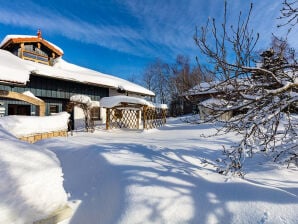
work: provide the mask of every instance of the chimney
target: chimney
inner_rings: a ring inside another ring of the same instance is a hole
[[[38,29],[37,33],[37,37],[40,38],[42,38],[42,33],[40,29]]]

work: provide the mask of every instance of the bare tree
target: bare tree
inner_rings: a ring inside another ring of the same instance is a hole
[[[205,76],[201,70],[200,66],[191,65],[190,61],[188,57],[183,55],[179,55],[176,57],[176,61],[171,67],[171,75],[170,79],[169,86],[171,97],[171,102],[169,110],[170,114],[174,116],[182,114],[186,111],[186,112],[190,112],[192,109],[192,105],[194,102],[189,98],[182,97],[188,90],[195,86],[204,81],[210,80]]]
[[[169,86],[170,72],[170,68],[168,64],[158,59],[156,61],[149,65],[145,71],[143,76],[143,80],[145,87],[152,91],[156,93],[156,97],[155,98],[156,102],[164,104],[168,103],[170,101]]]
[[[178,95],[178,96],[182,94],[191,88],[195,85],[199,84],[200,82],[205,81],[205,78],[202,73],[199,69],[198,67],[193,68],[190,64],[189,58],[187,56],[179,55],[178,55],[176,59],[176,62],[171,66],[172,72],[171,80],[173,84],[173,90],[174,94]]]
[[[289,25],[291,26],[290,29],[295,26],[298,22],[298,1],[296,0],[284,0],[283,4],[283,8],[281,10],[281,16],[278,18],[284,21],[286,21],[281,24],[282,25],[278,25],[278,27],[285,26],[285,25]]]
[[[298,164],[298,146],[297,142],[298,136],[298,121],[293,119],[292,112],[298,112],[298,85],[297,60],[295,59],[290,62],[285,59],[285,53],[280,50],[276,52],[272,49],[266,51],[261,55],[262,61],[256,64],[253,62],[255,58],[255,48],[259,35],[254,33],[249,27],[249,23],[252,11],[252,4],[245,18],[240,11],[236,26],[227,26],[227,4],[225,3],[223,23],[218,28],[215,19],[209,20],[206,25],[196,32],[194,39],[201,52],[211,64],[205,70],[217,77],[217,81],[210,83],[210,87],[204,90],[209,91],[217,92],[217,97],[222,103],[216,104],[203,105],[212,111],[206,119],[208,121],[217,121],[222,123],[222,127],[218,133],[226,133],[230,131],[235,131],[241,134],[242,138],[239,144],[224,150],[224,159],[218,160],[223,163],[219,166],[218,171],[225,174],[232,172],[242,175],[243,163],[246,157],[250,157],[257,152],[271,152],[274,156],[274,160],[283,160],[283,162]],[[233,117],[228,121],[221,120],[223,114],[228,112],[238,115]],[[277,43],[279,49],[283,49],[282,45]]]
[[[144,72],[143,77],[143,82],[145,87],[152,91],[156,93],[156,102],[161,103],[170,104],[169,113],[172,115],[176,115],[183,114],[183,107],[182,105],[190,107],[190,102],[184,102],[190,100],[181,98],[183,93],[184,93],[194,86],[203,81],[210,80],[210,73],[206,77],[201,70],[200,66],[193,67],[190,62],[188,56],[178,55],[176,58],[176,62],[170,65],[158,59],[149,65]]]

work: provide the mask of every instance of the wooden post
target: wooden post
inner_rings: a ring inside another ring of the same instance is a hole
[[[167,113],[166,109],[162,109],[162,117],[163,125],[166,124],[166,113]]]
[[[21,43],[20,46],[20,57],[23,59],[24,43]]]
[[[139,125],[140,111],[136,111],[137,127],[138,130],[140,125],[140,123]]]
[[[110,127],[110,110],[108,107],[106,110],[106,129],[108,130]]]
[[[147,106],[144,106],[143,109],[143,129],[147,129],[147,125],[146,121],[147,119],[147,115],[146,110],[147,112]]]

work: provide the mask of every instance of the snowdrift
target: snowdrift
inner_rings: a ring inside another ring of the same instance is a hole
[[[21,137],[29,135],[31,135],[39,133],[43,133],[55,131],[67,130],[68,126],[68,120],[70,116],[67,112],[62,112],[57,114],[49,116],[40,117],[36,116],[24,116],[16,115],[1,117],[0,120],[0,125],[5,129],[15,136],[17,137]]]
[[[45,218],[55,211],[65,206],[67,202],[67,195],[63,187],[63,175],[60,163],[55,154],[41,147],[18,141],[15,137],[10,134],[0,125],[0,139],[1,143],[0,158],[0,223],[32,223],[37,220]]]

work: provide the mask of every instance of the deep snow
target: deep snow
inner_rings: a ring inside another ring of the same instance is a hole
[[[15,115],[0,117],[0,127],[2,127],[8,131],[13,135],[17,137],[29,136],[34,134],[50,132],[57,131],[62,131],[67,130],[68,126],[68,122],[70,114],[66,112],[59,112],[61,113],[53,114],[50,116],[29,116]]]
[[[26,224],[46,217],[53,212],[63,207],[67,204],[67,195],[63,187],[63,175],[60,163],[55,154],[46,149],[41,146],[37,146],[17,140],[16,138],[4,130],[0,124],[0,212],[0,224]]]
[[[67,138],[48,139],[35,144],[40,147],[47,148],[55,152],[61,163],[64,176],[64,187],[77,207],[73,216],[69,223],[73,224],[88,223],[199,223],[277,223],[295,224],[298,219],[298,191],[297,168],[291,166],[288,170],[284,166],[272,163],[269,156],[261,155],[255,155],[254,159],[246,159],[246,179],[223,176],[216,173],[213,164],[215,159],[221,156],[222,145],[228,146],[237,141],[239,137],[232,134],[217,137],[207,138],[200,137],[201,134],[208,134],[214,131],[211,124],[199,125],[182,124],[179,119],[171,119],[166,126],[157,130],[143,131],[115,130],[110,131],[98,130],[94,133],[77,133]]]
[[[256,154],[254,159],[246,159],[246,179],[228,176],[221,176],[215,172],[214,161],[222,155],[221,150],[222,146],[228,146],[238,141],[239,136],[232,134],[204,139],[201,135],[214,133],[214,124],[194,125],[183,123],[178,119],[170,119],[164,128],[146,131],[128,130],[115,130],[109,131],[98,129],[93,133],[75,132],[73,136],[48,139],[32,144],[22,143],[0,128],[1,149],[0,154],[0,222],[5,223],[30,223],[34,220],[45,217],[58,207],[65,205],[66,199],[75,212],[71,219],[63,221],[59,224],[136,223],[212,223],[274,223],[296,224],[298,219],[298,193],[297,166],[288,169],[284,166],[272,163],[269,156]]]

